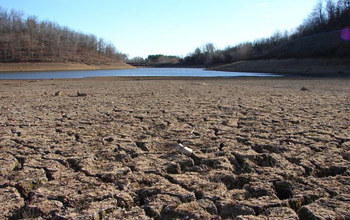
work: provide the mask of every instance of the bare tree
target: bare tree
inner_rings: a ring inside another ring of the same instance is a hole
[[[204,64],[208,66],[212,64],[213,62],[213,57],[215,52],[215,48],[213,44],[212,43],[208,43],[204,46],[203,50],[204,56],[205,54],[205,59]]]

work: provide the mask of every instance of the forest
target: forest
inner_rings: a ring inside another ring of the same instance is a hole
[[[90,34],[85,34],[74,31],[67,27],[62,27],[54,22],[46,21],[40,21],[34,16],[25,17],[22,13],[14,10],[9,11],[0,7],[0,62],[79,62],[89,64],[105,64],[123,61],[126,59],[126,55],[118,52],[114,45],[102,39]]]
[[[335,57],[343,57],[350,56],[350,42],[344,40],[340,37],[342,30],[347,30],[350,26],[350,0],[320,0],[314,8],[312,12],[304,22],[292,33],[284,32],[275,32],[271,37],[267,38],[259,39],[253,42],[242,43],[238,45],[221,50],[215,49],[214,45],[210,43],[198,49],[181,60],[183,64],[200,64],[208,66],[226,63],[231,63],[243,60],[261,59],[300,58]]]
[[[320,0],[315,6],[307,19],[292,32],[285,31],[285,32],[276,31],[271,37],[259,39],[252,42],[246,42],[220,50],[215,48],[214,44],[210,43],[198,48],[193,52],[183,58],[178,57],[178,63],[168,62],[170,66],[176,65],[191,66],[211,66],[221,64],[231,63],[244,60],[265,59],[307,58],[318,58],[322,57],[331,58],[342,58],[350,56],[350,41],[341,38],[342,31],[350,34],[350,0]],[[161,55],[157,55],[158,61],[149,56],[147,59],[137,58],[128,61],[133,64],[140,64],[157,66],[158,65],[165,65],[166,58],[170,56]]]
[[[311,58],[326,57],[337,58],[350,56],[350,42],[341,38],[341,31],[350,31],[350,0],[320,0],[316,5],[311,13],[297,29],[291,33],[285,32],[284,33],[277,31],[270,37],[257,40],[253,42],[242,43],[238,45],[221,50],[215,49],[214,45],[210,43],[198,49],[181,60],[183,64],[200,64],[208,66],[226,63],[231,63],[243,60],[262,59],[299,58]]]

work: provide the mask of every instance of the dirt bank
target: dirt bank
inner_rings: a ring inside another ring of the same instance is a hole
[[[211,68],[213,70],[225,71],[240,72],[250,72],[271,73],[275,73],[288,74],[296,76],[337,76],[335,77],[344,76],[350,76],[350,60],[336,59],[284,59],[280,60],[276,59],[270,60],[258,60],[242,61],[234,63]]]
[[[15,72],[38,71],[53,71],[76,70],[91,70],[114,69],[120,69],[135,68],[130,65],[123,63],[110,64],[102,65],[89,65],[82,63],[66,63],[46,62],[39,62],[35,63],[0,63],[0,72]]]
[[[36,218],[41,219],[247,219],[349,219],[350,202],[350,123],[349,119],[350,79],[286,79],[179,79],[160,78],[109,78],[61,80],[0,80],[0,219]],[[179,142],[193,150],[193,154],[182,154],[177,146]]]

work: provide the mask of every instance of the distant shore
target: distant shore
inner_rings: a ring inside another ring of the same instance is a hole
[[[30,62],[26,62],[24,63],[0,63],[0,72],[20,72],[43,71],[58,71],[81,70],[96,70],[119,69],[127,69],[136,68],[126,63],[102,64],[104,65],[90,65],[82,63],[59,62],[36,62],[34,63]]]
[[[269,73],[273,73],[294,76],[326,77],[335,77],[350,76],[350,59],[323,59],[279,59],[261,60],[257,60],[241,61],[229,64],[208,68],[210,70],[224,71],[237,72],[248,72]]]
[[[254,60],[242,61],[208,68],[208,70],[235,72],[243,72],[266,73],[279,74],[289,76],[323,77],[350,77],[350,59],[312,59],[281,59],[259,60]],[[125,63],[120,63],[97,65],[90,65],[83,63],[57,62],[24,62],[22,63],[0,63],[0,72],[11,72],[56,71],[63,71],[96,70],[121,69],[127,69],[138,68]],[[180,66],[183,68],[203,68],[205,67],[189,66]]]

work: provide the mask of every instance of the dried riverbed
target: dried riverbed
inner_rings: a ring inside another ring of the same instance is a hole
[[[278,219],[349,218],[350,202],[350,79],[176,79],[99,78],[71,80],[0,80],[0,218],[77,219],[101,218],[106,219],[145,219],[150,218],[167,219],[182,218],[193,219],[264,219],[274,217]],[[179,142],[194,151],[194,155],[186,156],[175,149]]]

